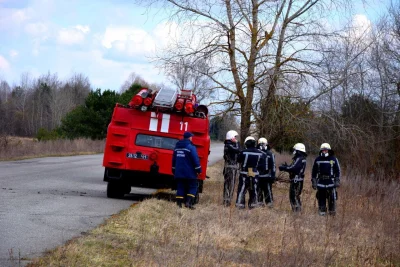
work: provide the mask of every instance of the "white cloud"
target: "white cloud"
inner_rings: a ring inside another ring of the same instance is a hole
[[[157,25],[153,31],[154,38],[157,40],[156,44],[157,48],[166,46],[173,40],[180,39],[181,37],[182,31],[178,24],[177,24],[173,22],[170,22],[166,23],[161,23]]]
[[[78,25],[70,29],[65,28],[61,29],[58,33],[57,40],[59,44],[68,45],[72,45],[79,44],[83,42],[85,38],[85,34],[89,32],[90,30],[89,26],[86,26]]]
[[[362,14],[355,14],[352,20],[352,34],[356,35],[353,37],[358,38],[359,38],[369,33],[371,29],[372,24],[370,20],[368,19],[366,15]]]
[[[1,55],[0,56],[0,70],[7,71],[10,69],[10,65],[8,61]]]
[[[30,23],[25,26],[25,31],[29,34],[33,36],[42,36],[48,32],[48,28],[49,28],[46,24],[41,22],[36,22],[38,23]]]
[[[83,73],[88,76],[94,88],[118,90],[131,72],[134,72],[150,83],[166,81],[166,78],[160,74],[158,70],[153,66],[147,63],[121,62],[105,59],[101,50],[82,51],[80,50],[71,50],[67,48],[63,48],[58,51],[59,57],[65,59],[56,61],[56,65],[52,65],[52,69],[56,69],[60,77],[67,77],[72,72]],[[85,61],[85,65],[81,63]]]
[[[11,31],[11,32],[15,31],[16,28],[23,24],[27,21],[32,17],[32,9],[28,8],[24,9],[4,8],[0,8],[0,30]]]
[[[125,57],[143,56],[154,51],[155,47],[155,42],[152,37],[152,36],[142,29],[137,28],[133,27],[121,26],[107,26],[104,36],[103,34],[102,45],[106,48],[112,50],[113,53],[121,55],[125,55]]]
[[[11,13],[11,18],[14,22],[21,23],[29,19],[30,18],[29,11],[26,9],[22,9],[20,10],[16,10]]]
[[[19,54],[17,50],[11,49],[9,53],[9,54],[11,58],[16,58],[14,57],[18,56],[18,54]]]
[[[86,25],[87,26],[78,25],[74,27],[75,29],[79,30],[84,33],[86,34],[87,33],[90,31],[90,27]]]

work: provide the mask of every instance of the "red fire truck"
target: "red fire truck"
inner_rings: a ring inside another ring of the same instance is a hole
[[[210,146],[208,111],[207,106],[196,104],[196,96],[189,90],[180,90],[163,89],[154,92],[150,89],[143,88],[132,99],[128,105],[116,104],[108,129],[103,161],[104,171],[104,181],[108,182],[106,195],[110,198],[121,198],[126,194],[130,193],[131,187],[162,188],[168,188],[175,189],[176,185],[173,178],[172,169],[172,159],[173,151],[178,140],[182,138],[185,131],[193,132],[193,142],[197,149],[203,172],[199,177],[199,193],[202,193],[203,183],[206,176],[206,171]]]

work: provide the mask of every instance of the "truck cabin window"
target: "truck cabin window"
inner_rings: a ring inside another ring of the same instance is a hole
[[[141,134],[137,134],[135,144],[139,146],[151,147],[158,148],[173,150],[174,150],[176,144],[179,140],[180,139],[166,137],[149,135]]]

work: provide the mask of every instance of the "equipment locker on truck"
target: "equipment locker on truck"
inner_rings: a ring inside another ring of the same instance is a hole
[[[121,198],[126,194],[130,193],[132,186],[160,189],[165,188],[175,189],[175,183],[172,172],[172,157],[176,142],[181,139],[185,130],[194,133],[193,142],[196,147],[202,168],[206,171],[210,146],[208,111],[207,106],[196,104],[196,96],[189,90],[181,90],[163,89],[154,92],[150,89],[142,88],[127,105],[116,104],[108,129],[103,161],[104,171],[104,181],[108,182],[107,189],[107,196],[111,198]],[[199,192],[202,192],[203,182],[206,177],[205,171],[199,177]]]

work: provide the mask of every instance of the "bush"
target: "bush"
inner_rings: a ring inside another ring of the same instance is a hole
[[[59,134],[56,129],[49,131],[43,128],[40,128],[37,133],[36,138],[39,140],[37,141],[42,141],[55,140],[60,138]]]

